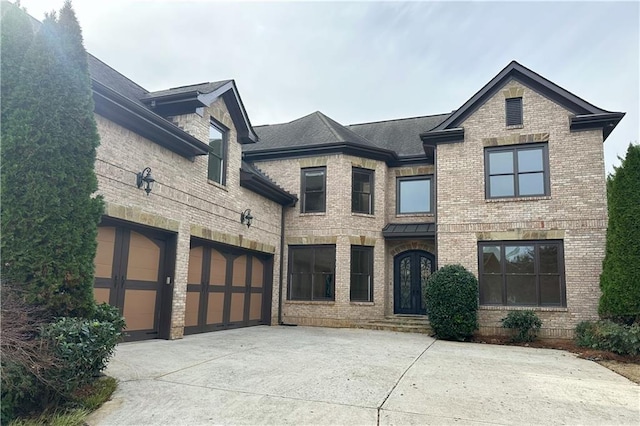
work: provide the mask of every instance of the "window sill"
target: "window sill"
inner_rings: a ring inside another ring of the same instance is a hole
[[[424,217],[433,218],[435,217],[434,213],[396,213],[396,217],[400,218],[407,217]]]
[[[226,185],[223,185],[215,181],[208,179],[207,178],[207,183],[211,185],[227,192],[228,192],[228,189]]]
[[[300,216],[326,216],[326,212],[300,212]]]
[[[287,300],[286,299],[285,304],[300,305],[335,305],[335,301],[322,301],[300,300]]]
[[[568,312],[568,307],[551,307],[529,306],[509,306],[487,305],[480,305],[478,310],[497,311],[516,311],[531,310],[537,312]]]
[[[519,197],[492,198],[486,199],[485,198],[485,202],[489,203],[510,202],[534,201],[545,200],[550,200],[552,196],[546,195],[544,196]]]
[[[375,216],[374,214],[360,213],[356,212],[352,212],[351,215],[352,216],[368,218],[375,218]]]
[[[350,305],[359,306],[374,306],[375,304],[374,302],[362,301],[350,301]]]
[[[523,129],[524,127],[523,123],[518,125],[514,125],[506,126],[507,131],[508,130],[519,129]]]

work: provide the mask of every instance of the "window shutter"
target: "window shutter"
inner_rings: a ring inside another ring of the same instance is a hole
[[[507,98],[506,101],[506,126],[523,125],[522,102],[522,98]]]

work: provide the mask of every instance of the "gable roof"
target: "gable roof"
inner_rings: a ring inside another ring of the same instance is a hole
[[[287,123],[271,125],[256,126],[255,129],[260,138],[260,143],[252,146],[245,146],[243,150],[246,159],[254,161],[268,159],[317,155],[321,155],[340,152],[387,161],[397,158],[394,152],[381,147],[320,112],[318,111]]]
[[[603,140],[607,137],[622,118],[624,113],[607,111],[593,105],[515,61],[512,61],[491,80],[445,120],[432,130],[421,134],[422,140],[426,142],[439,143],[457,141],[463,133],[458,126],[506,84],[509,80],[514,79],[525,85],[562,106],[574,114],[571,120],[571,130],[580,130],[590,128],[603,128]],[[448,136],[441,132],[456,130],[457,137]]]

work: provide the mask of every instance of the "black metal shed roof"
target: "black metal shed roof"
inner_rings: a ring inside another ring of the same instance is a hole
[[[394,223],[389,223],[383,228],[382,233],[385,238],[399,239],[408,238],[434,238],[435,236],[436,227],[435,223],[408,223],[404,224]]]

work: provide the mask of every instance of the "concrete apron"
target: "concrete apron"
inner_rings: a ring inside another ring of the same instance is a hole
[[[595,363],[562,351],[516,347],[437,341],[425,335],[368,330],[262,326],[190,336],[178,341],[159,340],[121,344],[106,373],[121,381],[111,400],[88,418],[89,425],[202,424],[350,424],[523,424],[638,424],[640,420],[640,386]]]

